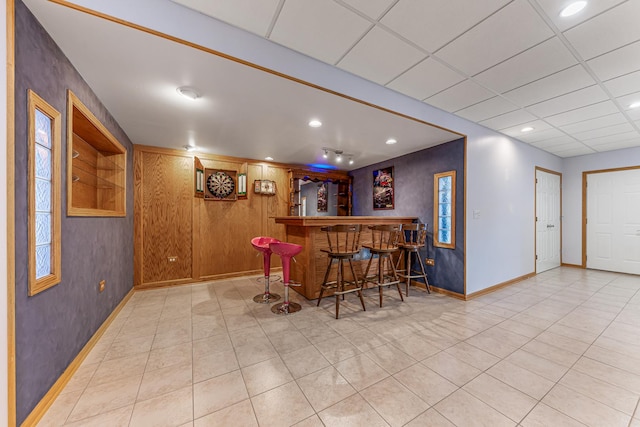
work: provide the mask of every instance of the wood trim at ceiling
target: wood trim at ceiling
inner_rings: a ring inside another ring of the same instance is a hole
[[[6,190],[7,210],[6,214],[7,250],[7,281],[7,365],[7,426],[12,427],[16,426],[16,372],[15,349],[15,190],[15,80],[15,0],[6,0],[6,79],[6,133]]]
[[[587,179],[588,175],[592,174],[613,172],[640,169],[640,165],[636,166],[630,166],[624,167],[603,169],[599,170],[583,171],[582,174],[582,242],[582,264],[580,267],[587,269]]]
[[[534,234],[534,271],[537,275],[537,205],[537,171],[541,171],[547,173],[557,175],[560,177],[560,247],[559,249],[560,253],[560,265],[562,265],[562,246],[563,242],[562,237],[562,224],[563,226],[562,215],[563,206],[562,199],[562,173],[550,169],[542,168],[544,167],[535,166],[534,177],[534,224],[533,228]]]
[[[109,21],[159,37],[235,62],[309,87],[364,105],[407,119],[464,137],[465,135],[456,131],[401,113],[359,99],[318,85],[259,65],[221,52],[165,33],[94,10],[86,7],[71,3],[65,0],[48,0],[54,3],[63,6]]]

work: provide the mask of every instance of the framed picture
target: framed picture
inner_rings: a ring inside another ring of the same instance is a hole
[[[318,184],[317,193],[317,212],[327,212],[328,208],[328,202],[327,204],[328,199],[327,194],[328,188],[327,183],[323,182],[323,183]]]
[[[373,209],[377,210],[394,209],[394,192],[393,171],[393,167],[389,167],[373,171]]]

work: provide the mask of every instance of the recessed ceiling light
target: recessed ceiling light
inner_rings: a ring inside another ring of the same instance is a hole
[[[569,17],[576,14],[582,10],[587,5],[587,1],[577,1],[570,4],[561,11],[560,16],[563,17]]]
[[[535,129],[532,127],[525,127],[521,129],[521,132],[529,132]]]
[[[313,119],[307,124],[311,127],[317,128],[318,127],[322,126],[322,122],[316,119]]]
[[[636,101],[636,102],[631,103],[629,106],[630,109],[634,109],[640,107],[640,101]]]
[[[188,99],[195,100],[201,97],[201,96],[195,88],[186,86],[182,86],[184,87],[179,87],[176,89],[177,93]]]
[[[353,158],[349,158],[349,162],[348,160],[349,165],[353,165],[354,163],[354,162]]]
[[[396,144],[398,140],[391,138],[387,140],[386,143],[388,145]]]
[[[272,157],[268,156],[264,158],[266,159],[264,160],[269,161],[273,161],[274,159]]]

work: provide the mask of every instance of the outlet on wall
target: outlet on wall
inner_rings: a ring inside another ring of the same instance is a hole
[[[178,257],[176,256],[169,256],[168,258],[168,262],[176,262]]]
[[[101,280],[99,283],[99,292],[103,292],[105,288],[106,282],[105,280]]]
[[[435,264],[435,260],[431,258],[426,258],[425,260],[425,264],[429,266],[434,266]]]

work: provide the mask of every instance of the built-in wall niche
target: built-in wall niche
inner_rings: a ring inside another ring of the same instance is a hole
[[[325,172],[313,171],[301,169],[289,169],[289,216],[296,216],[317,215],[317,208],[310,213],[307,199],[307,209],[303,212],[303,203],[301,187],[305,182],[322,183],[327,183],[326,193],[328,205],[335,206],[336,210],[335,215],[340,216],[350,216],[352,213],[352,177],[341,171]]]
[[[126,216],[126,150],[119,142],[70,89],[68,95],[67,126],[67,216]]]

